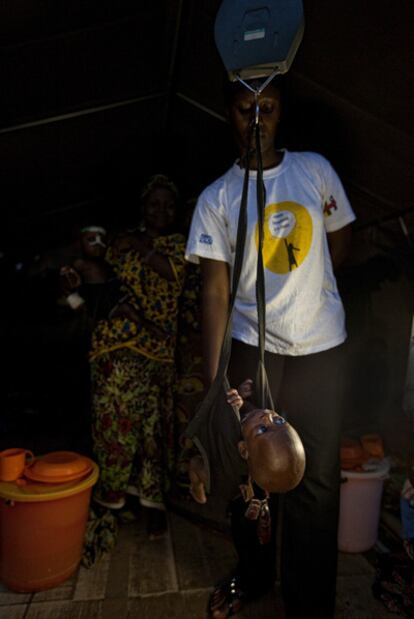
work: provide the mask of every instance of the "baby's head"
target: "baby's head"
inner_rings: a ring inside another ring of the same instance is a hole
[[[291,490],[299,484],[303,476],[305,468],[305,454],[303,446],[298,434],[283,418],[273,411],[266,409],[255,409],[246,415],[242,422],[242,429],[243,439],[239,444],[239,450],[242,457],[247,460],[250,474],[253,480],[265,491],[281,493]]]

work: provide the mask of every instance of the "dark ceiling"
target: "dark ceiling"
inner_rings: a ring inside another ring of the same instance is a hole
[[[62,232],[66,225],[94,211],[119,226],[135,217],[138,189],[150,173],[162,171],[174,176],[185,197],[192,197],[230,164],[234,153],[224,117],[221,93],[223,70],[213,39],[213,23],[220,0],[140,0],[73,0],[66,2],[51,0],[3,0],[0,5],[0,147],[3,209],[11,225],[3,229],[3,243],[39,238]],[[362,228],[381,222],[414,233],[414,128],[413,47],[414,4],[411,0],[363,2],[359,0],[304,0],[306,22],[304,39],[289,75],[281,144],[291,148],[317,150],[328,156],[340,172],[358,215],[358,225]]]

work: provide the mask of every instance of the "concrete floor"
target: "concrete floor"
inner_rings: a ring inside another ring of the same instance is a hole
[[[59,587],[35,594],[13,593],[0,586],[0,619],[197,619],[204,619],[207,600],[212,584],[230,571],[234,563],[234,551],[228,537],[173,513],[168,513],[169,526],[168,535],[155,541],[148,540],[142,518],[136,522],[122,525],[115,550],[90,569],[80,568],[74,576]],[[375,569],[364,555],[340,553],[336,619],[389,619],[390,615],[372,595],[371,590]],[[277,586],[273,592],[257,602],[246,607],[238,616],[242,619],[283,619],[284,613]]]

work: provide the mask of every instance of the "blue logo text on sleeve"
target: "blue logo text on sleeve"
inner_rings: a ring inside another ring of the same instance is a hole
[[[212,237],[210,235],[203,233],[204,234],[200,234],[199,241],[201,243],[209,245],[212,245],[213,241]]]

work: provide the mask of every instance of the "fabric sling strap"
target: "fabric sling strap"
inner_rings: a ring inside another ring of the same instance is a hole
[[[264,353],[265,349],[266,317],[265,283],[264,278],[263,251],[264,227],[264,212],[265,208],[266,192],[263,180],[263,169],[260,139],[260,126],[256,122],[255,127],[256,157],[257,159],[257,206],[258,228],[259,237],[258,248],[257,276],[256,281],[256,298],[258,318],[258,336],[259,358],[256,380],[256,396],[258,400],[257,404],[259,408],[269,408],[273,410],[274,406],[269,388],[265,365]]]
[[[237,408],[233,408],[226,402],[225,393],[230,388],[227,372],[231,354],[232,336],[232,315],[242,268],[247,228],[247,210],[250,164],[249,154],[247,155],[237,232],[237,236],[228,316],[216,376],[207,394],[186,429],[185,435],[193,440],[202,455],[207,472],[206,490],[212,494],[230,499],[234,497],[239,487],[241,476],[247,473],[247,466],[238,453],[237,444],[241,437],[240,416]],[[260,128],[256,124],[256,146],[258,154],[257,189],[259,240],[257,271],[256,298],[258,313],[258,346],[259,356],[256,380],[257,405],[261,408],[273,408],[264,362],[265,332],[265,298],[264,275],[262,251],[265,190],[263,183],[262,162],[260,152]]]

